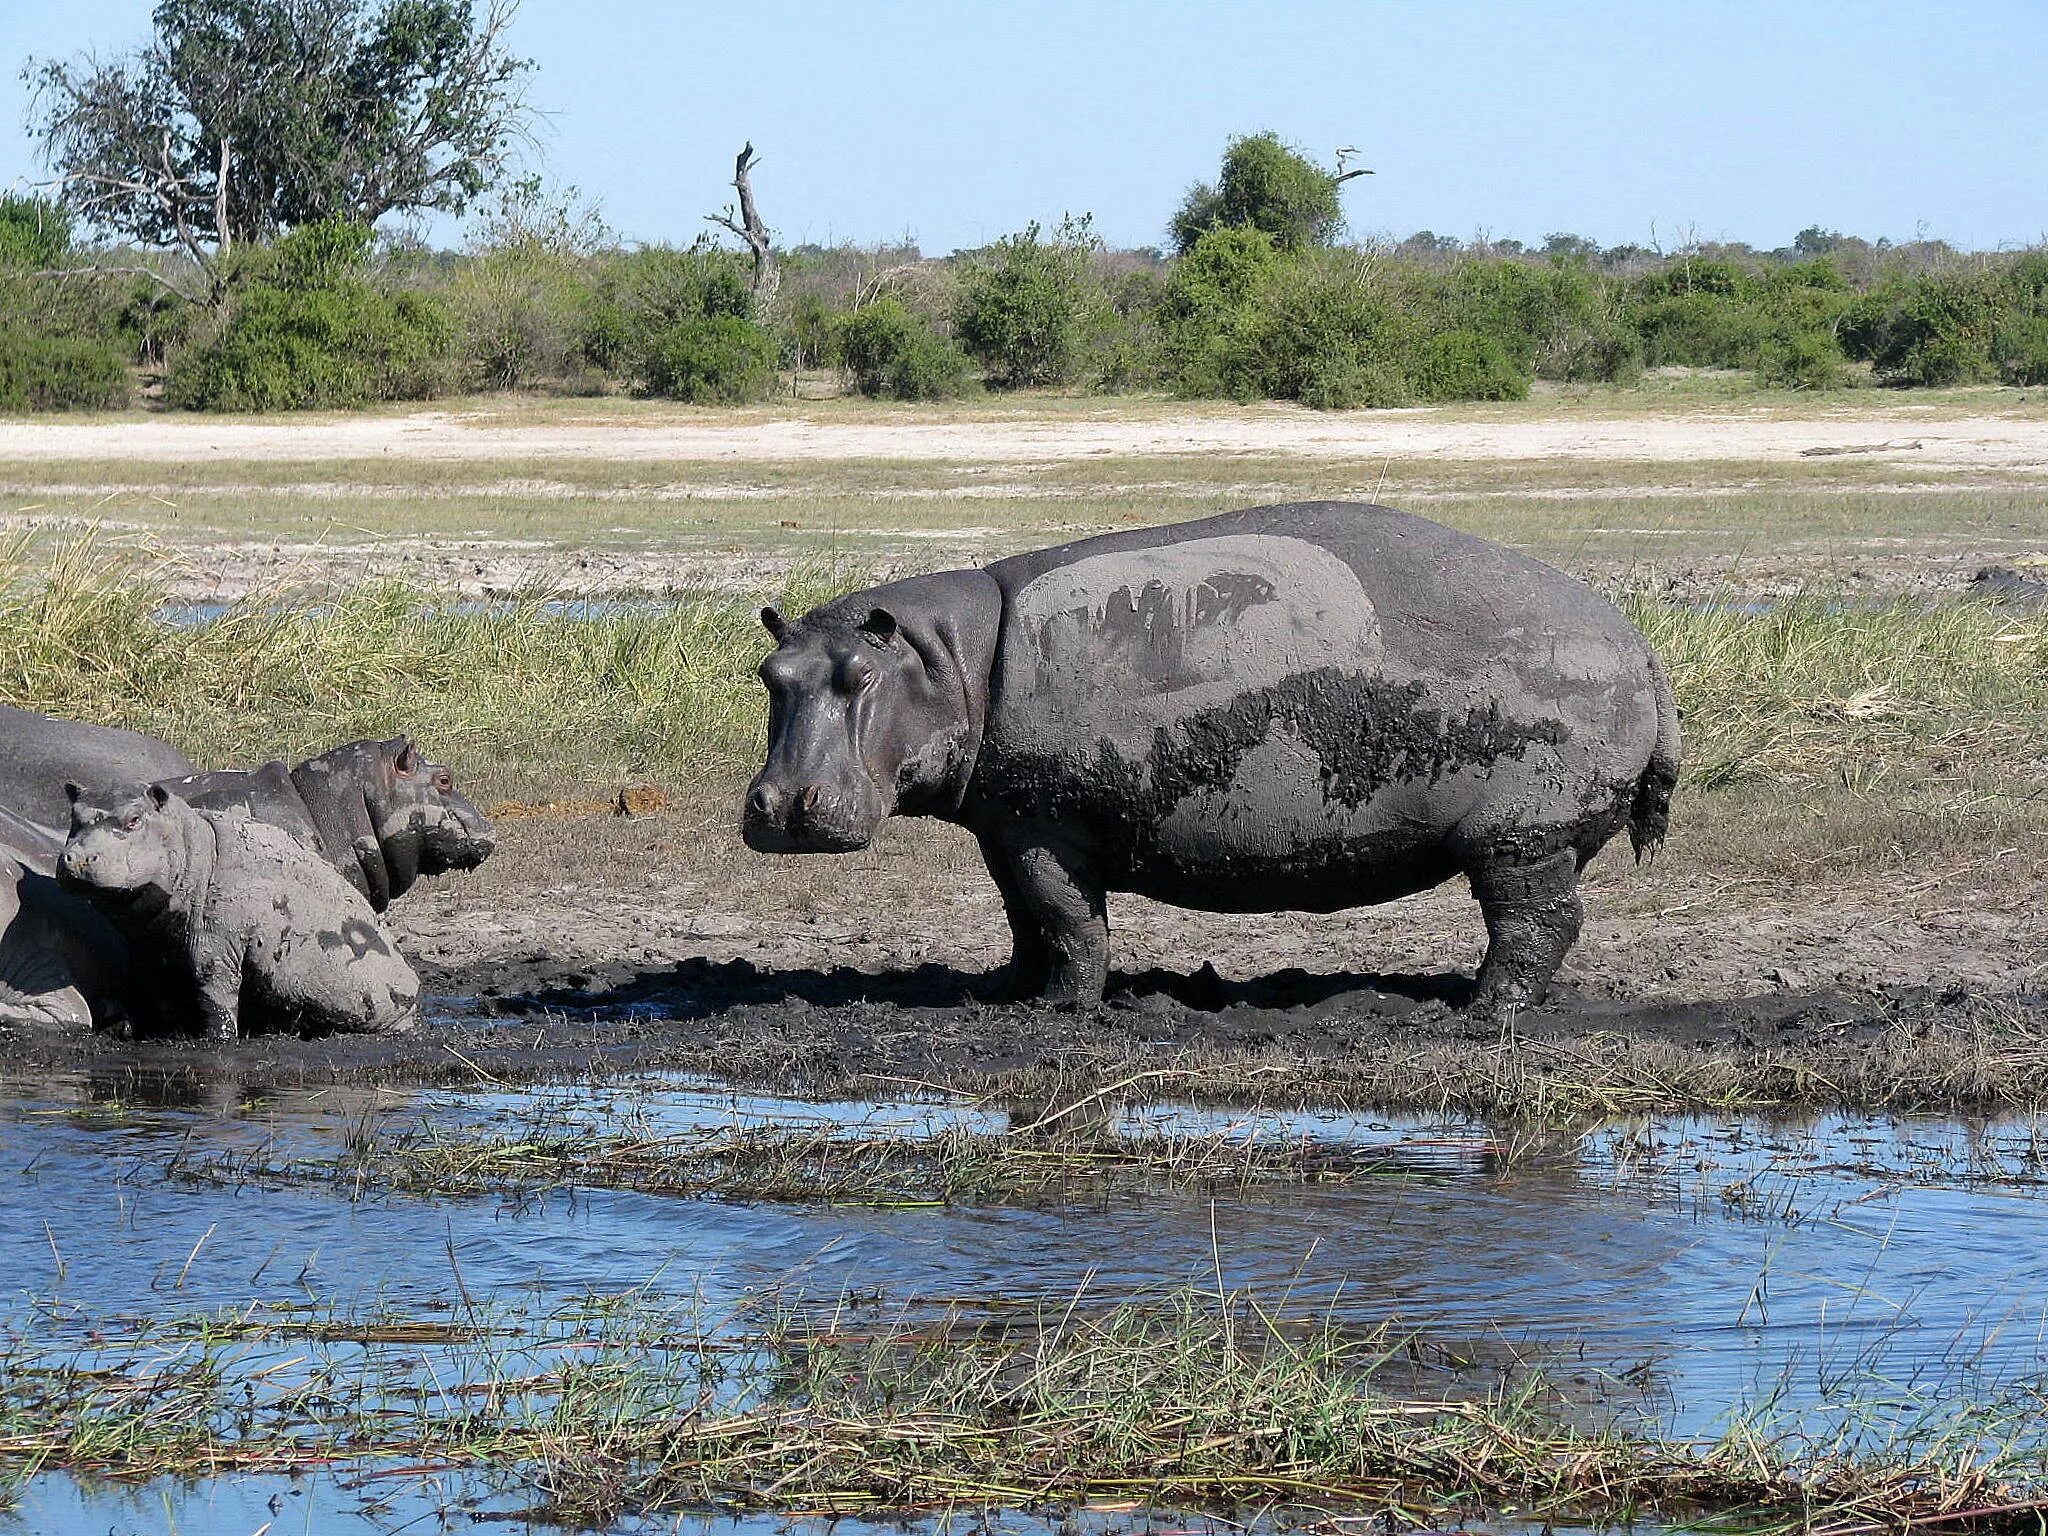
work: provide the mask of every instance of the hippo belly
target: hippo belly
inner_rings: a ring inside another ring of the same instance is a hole
[[[1507,680],[1486,671],[1451,677],[1417,670],[1386,644],[1379,614],[1349,562],[1320,544],[1282,534],[1243,533],[1085,556],[1037,575],[1009,598],[977,784],[1003,814],[1057,824],[1084,840],[1105,884],[1190,907],[1218,911],[1328,910],[1389,900],[1434,886],[1468,865],[1474,840],[1494,837],[1568,774],[1561,756],[1574,733],[1562,716],[1520,721],[1499,704]]]

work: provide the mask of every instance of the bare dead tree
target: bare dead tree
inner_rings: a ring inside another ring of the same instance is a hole
[[[760,162],[749,140],[737,156],[732,184],[738,196],[737,210],[730,205],[718,215],[707,216],[707,221],[720,225],[743,240],[753,255],[753,291],[763,302],[772,297],[779,282],[779,270],[774,259],[771,234],[759,214],[750,181],[750,170]]]

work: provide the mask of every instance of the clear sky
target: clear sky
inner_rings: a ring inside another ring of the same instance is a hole
[[[1155,244],[1187,183],[1212,174],[1227,136],[1268,127],[1322,157],[1350,145],[1377,174],[1346,188],[1353,231],[1523,238],[1569,229],[1605,243],[1729,239],[1779,246],[1808,223],[1901,240],[1923,233],[1982,248],[2048,236],[2048,0],[1776,0],[1550,0],[1546,3],[1137,0],[865,0],[525,0],[515,42],[537,65],[532,96],[548,111],[542,171],[598,197],[612,226],[631,238],[688,241],[725,199],[733,154],[750,137],[764,157],[754,179],[764,214],[783,243],[912,236],[933,254],[1085,210],[1112,244]],[[38,173],[25,133],[18,63],[29,55],[116,51],[144,36],[152,0],[0,0],[0,186]]]

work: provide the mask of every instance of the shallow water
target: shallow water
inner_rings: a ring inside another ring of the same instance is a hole
[[[1681,1435],[1709,1433],[1731,1413],[1770,1405],[1782,1424],[1828,1437],[1855,1401],[1864,1436],[1884,1437],[2048,1369],[2048,1125],[2021,1118],[1978,1125],[1835,1115],[1790,1123],[1667,1116],[1518,1140],[1479,1125],[1341,1115],[1224,1113],[1160,1107],[1119,1111],[1113,1125],[1372,1147],[1381,1170],[1344,1185],[1284,1185],[1054,1204],[917,1207],[749,1203],[603,1190],[545,1192],[528,1198],[351,1196],[346,1187],[216,1188],[166,1180],[171,1161],[231,1151],[333,1157],[350,1141],[421,1129],[501,1135],[515,1128],[668,1135],[720,1126],[801,1124],[843,1136],[1003,1128],[1001,1113],[952,1103],[823,1105],[738,1094],[687,1081],[476,1094],[340,1089],[180,1107],[111,1102],[87,1079],[27,1086],[0,1107],[0,1323],[30,1319],[41,1338],[114,1328],[122,1320],[259,1304],[429,1314],[460,1293],[538,1310],[649,1285],[720,1315],[768,1292],[821,1304],[849,1294],[904,1305],[1086,1296],[1100,1302],[1189,1282],[1367,1326],[1392,1325],[1464,1356],[1525,1358],[1585,1383],[1607,1411]],[[165,1529],[161,1506],[123,1489],[115,1506],[64,1479],[39,1479],[8,1530]],[[180,1508],[234,1511],[179,1519],[178,1529],[287,1529],[310,1499],[335,1521],[363,1495],[331,1479],[299,1486],[282,1514],[260,1515],[216,1483],[168,1495]]]

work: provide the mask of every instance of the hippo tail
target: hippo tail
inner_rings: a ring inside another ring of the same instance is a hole
[[[1647,654],[1658,719],[1656,739],[1647,764],[1637,784],[1630,815],[1629,830],[1631,843],[1638,862],[1654,853],[1664,840],[1668,829],[1670,801],[1678,779],[1680,763],[1680,714],[1667,673],[1653,650]]]

